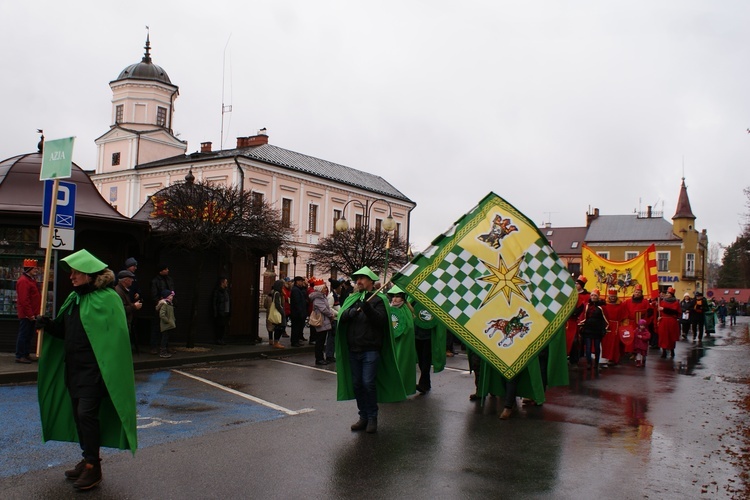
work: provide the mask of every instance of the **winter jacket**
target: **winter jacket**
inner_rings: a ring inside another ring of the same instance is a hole
[[[343,311],[338,318],[339,324],[339,330],[343,328],[346,333],[348,347],[351,352],[379,351],[383,344],[383,337],[390,330],[388,313],[382,298],[377,297],[367,301],[373,292],[369,292],[364,294]]]
[[[176,328],[175,316],[174,311],[174,307],[171,302],[167,301],[166,299],[162,299],[157,303],[156,310],[158,313],[160,320],[160,331],[162,332]]]
[[[26,273],[23,273],[16,283],[17,303],[17,315],[19,319],[33,319],[39,313],[41,304],[41,295],[39,290],[37,281]]]
[[[321,292],[315,291],[309,295],[312,305],[312,310],[320,312],[323,318],[323,322],[321,326],[315,327],[317,332],[322,332],[331,330],[332,326],[332,322],[335,318],[335,314],[331,309],[327,297]]]
[[[581,327],[581,335],[584,337],[597,338],[601,339],[605,335],[607,327],[607,322],[604,316],[603,310],[599,302],[595,302],[589,301],[585,306],[582,319],[579,323]]]

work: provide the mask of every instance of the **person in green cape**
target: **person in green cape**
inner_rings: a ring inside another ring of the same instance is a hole
[[[406,300],[406,293],[395,284],[386,292],[390,300],[390,316],[394,338],[395,355],[406,394],[410,395],[416,392],[415,368],[417,364],[417,353],[416,348],[413,310]]]
[[[374,292],[373,286],[378,276],[366,266],[351,275],[356,282],[356,287],[347,298],[338,315],[337,332],[335,337],[337,366],[337,401],[356,399],[359,415],[359,420],[351,426],[351,431],[377,432],[378,403],[394,402],[406,399],[406,395],[396,362],[392,326],[388,316],[386,298],[384,294]]]
[[[445,326],[427,309],[420,303],[409,296],[410,304],[413,310],[414,318],[415,341],[420,377],[415,389],[424,395],[431,390],[431,378],[430,369],[437,374],[445,368],[447,353],[445,347],[447,334]]]
[[[545,402],[544,394],[547,387],[560,386],[567,386],[569,382],[568,376],[567,355],[565,324],[554,333],[546,347],[539,352],[515,377],[510,380],[502,375],[496,368],[473,352],[470,352],[470,364],[473,356],[476,363],[473,367],[475,372],[476,393],[469,398],[473,401],[482,401],[488,393],[504,399],[504,408],[500,415],[500,419],[507,420],[517,408],[515,401],[516,396],[520,396],[526,401],[532,401],[538,406]]]
[[[114,281],[114,274],[107,265],[85,250],[80,250],[60,260],[69,267],[73,291],[65,300],[54,320],[47,317],[38,318],[38,327],[45,328],[38,374],[38,395],[43,436],[43,440],[79,442],[83,458],[73,469],[65,471],[65,478],[74,481],[73,486],[79,490],[87,490],[95,487],[101,482],[100,447],[104,446],[135,451],[137,447],[135,387],[133,365],[126,319],[122,302],[111,285]]]

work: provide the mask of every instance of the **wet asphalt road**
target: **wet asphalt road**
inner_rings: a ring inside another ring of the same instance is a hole
[[[396,404],[381,405],[378,435],[352,433],[348,427],[356,418],[355,402],[335,402],[335,377],[329,368],[315,369],[311,353],[282,359],[253,360],[138,374],[140,448],[134,458],[127,452],[107,451],[103,464],[105,480],[97,490],[76,494],[61,472],[77,461],[76,445],[59,443],[27,446],[10,438],[32,429],[14,431],[15,420],[28,419],[33,429],[33,411],[14,418],[0,417],[3,433],[2,468],[19,465],[29,471],[0,474],[0,498],[130,498],[134,499],[251,498],[636,498],[743,498],[738,455],[747,452],[738,429],[749,421],[739,403],[748,393],[750,342],[746,318],[740,318],[739,326],[719,328],[716,337],[702,343],[678,342],[676,359],[661,359],[653,349],[644,370],[628,364],[602,370],[598,378],[583,369],[572,369],[570,387],[550,389],[547,402],[541,407],[524,407],[507,422],[498,419],[502,404],[489,397],[483,406],[467,401],[474,387],[464,354],[449,359],[449,369],[433,376],[433,392]],[[24,408],[23,400],[13,407]]]

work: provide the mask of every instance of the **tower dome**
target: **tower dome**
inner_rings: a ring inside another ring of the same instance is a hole
[[[124,68],[115,81],[130,79],[153,80],[172,85],[171,81],[164,69],[157,65],[153,64],[150,54],[150,44],[149,35],[147,35],[144,55],[141,61]]]

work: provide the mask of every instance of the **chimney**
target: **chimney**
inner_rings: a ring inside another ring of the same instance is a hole
[[[208,153],[212,152],[212,142],[202,142],[201,144],[201,148],[200,152],[203,153]]]
[[[590,225],[593,221],[599,217],[599,210],[598,208],[594,208],[594,212],[593,213],[587,212],[586,217],[586,227],[590,227]]]
[[[263,129],[258,135],[246,137],[237,137],[237,149],[260,146],[268,143],[268,136],[265,132]]]
[[[647,217],[649,220],[652,216],[652,206],[647,206]]]

